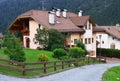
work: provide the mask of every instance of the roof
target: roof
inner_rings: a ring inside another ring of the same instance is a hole
[[[51,29],[56,29],[62,32],[84,32],[84,30],[78,27],[77,26],[79,22],[80,27],[81,26],[84,26],[86,22],[89,18],[88,16],[77,17],[79,16],[75,14],[70,12],[67,12],[67,18],[65,18],[61,16],[60,18],[56,16],[55,17],[55,24],[53,25],[49,24],[48,19],[49,21],[49,16],[48,11],[36,10],[31,10],[29,11],[24,13],[19,16],[18,16],[16,20],[20,18],[29,18],[29,17],[33,19],[40,24],[43,24],[46,28]],[[80,22],[77,21],[81,20],[80,21]],[[76,21],[77,23],[75,23]],[[60,23],[57,23],[58,22]]]
[[[71,20],[75,25],[80,27],[85,25],[88,20],[90,20],[91,24],[92,22],[95,27],[95,25],[90,17],[91,16],[79,16],[81,17],[75,16],[77,17],[70,17]]]
[[[96,28],[104,30],[104,32],[105,32],[110,35],[114,38],[119,39],[120,41],[120,27],[116,26],[97,26]]]

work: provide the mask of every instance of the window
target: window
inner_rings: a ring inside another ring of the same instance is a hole
[[[104,44],[104,41],[102,41],[102,44]]]
[[[91,44],[91,38],[88,38],[88,44]]]
[[[41,29],[41,24],[38,24],[39,29]]]
[[[81,39],[81,42],[83,42],[83,39]]]
[[[74,44],[77,44],[77,39],[74,39]]]
[[[92,43],[94,43],[94,38],[92,38]]]
[[[85,38],[85,44],[87,44],[87,38]]]
[[[85,29],[87,29],[87,23],[85,26]]]
[[[110,47],[111,49],[115,49],[115,44],[113,42]]]
[[[89,24],[89,29],[91,29],[91,24]]]

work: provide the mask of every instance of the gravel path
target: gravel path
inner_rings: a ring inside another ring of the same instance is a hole
[[[44,77],[36,78],[29,79],[19,78],[9,76],[1,75],[0,73],[0,81],[101,81],[102,75],[107,69],[111,67],[120,65],[120,63],[113,63],[109,64],[103,64],[89,65],[81,67],[80,67],[73,69],[62,72],[55,74]]]

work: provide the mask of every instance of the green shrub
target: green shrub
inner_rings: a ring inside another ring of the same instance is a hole
[[[85,55],[89,54],[88,53],[88,51],[86,49],[85,44],[83,44],[79,39],[77,42],[77,47],[79,47],[83,49],[84,51],[85,49]]]
[[[74,64],[76,67],[84,66],[86,63],[84,62],[78,62]]]
[[[14,61],[23,62],[26,60],[24,50],[23,52],[23,48],[22,44],[21,44],[19,39],[14,37],[13,38],[11,34],[6,34],[8,35],[5,35],[4,41],[4,45],[5,49],[4,47],[4,53],[9,56],[9,59]]]
[[[40,54],[38,58],[38,60],[42,62],[47,61],[49,60],[47,59],[49,59],[47,55],[43,54]]]
[[[120,50],[115,49],[111,49],[101,48],[97,48],[97,55],[99,56],[100,53],[101,55],[102,56],[106,56],[112,58],[112,57],[119,58],[120,58]]]
[[[56,49],[52,52],[54,53],[53,56],[54,58],[58,58],[59,60],[63,58],[65,58],[63,57],[67,55],[67,53],[64,49],[60,48],[58,49]]]
[[[59,48],[63,48],[63,46],[59,44],[54,44],[51,46],[51,50],[58,49]]]
[[[69,48],[69,56],[73,58],[77,58],[84,57],[85,56],[85,52],[82,48],[76,47],[73,47]]]

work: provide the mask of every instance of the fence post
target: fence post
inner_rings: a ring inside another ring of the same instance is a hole
[[[64,69],[64,62],[62,60],[62,69]]]
[[[70,60],[68,60],[68,67],[70,67]]]
[[[56,71],[56,62],[54,62],[54,71]]]
[[[89,56],[88,58],[88,65],[89,63]]]
[[[25,70],[26,66],[26,64],[24,63],[23,62],[22,67],[23,71],[22,69],[22,75],[25,76],[26,72],[26,68]]]
[[[47,73],[46,68],[46,62],[44,62],[44,73]]]

